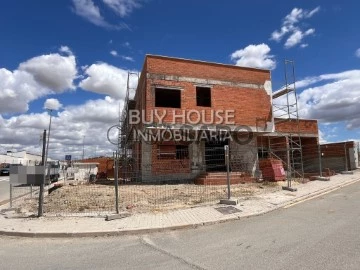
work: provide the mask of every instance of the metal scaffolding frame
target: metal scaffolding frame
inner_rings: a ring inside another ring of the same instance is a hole
[[[292,129],[288,132],[282,132],[276,131],[275,135],[272,136],[268,136],[268,141],[270,156],[276,157],[277,159],[281,159],[286,166],[287,170],[287,180],[288,180],[286,189],[291,189],[292,180],[295,178],[303,179],[304,175],[303,161],[302,144],[300,135],[300,131],[297,96],[296,90],[295,63],[291,60],[285,60],[284,65],[285,85],[279,90],[273,93],[273,111],[276,116],[274,119],[274,125],[284,122],[296,122],[295,129]],[[286,148],[284,148],[283,141],[285,137]]]
[[[119,110],[119,120],[118,143],[118,155],[122,160],[122,171],[123,175],[127,176],[127,167],[128,159],[131,154],[130,135],[131,137],[131,127],[129,123],[128,115],[129,111],[129,103],[134,101],[130,99],[130,92],[136,92],[139,79],[139,73],[130,71],[128,72],[126,92],[123,109],[120,114]],[[133,87],[131,81],[132,76],[136,78],[137,82]]]
[[[133,87],[132,85],[131,87],[131,77],[135,77],[138,82],[139,78],[139,73],[135,72],[130,72],[129,70],[128,74],[127,81],[126,95],[125,96],[124,105],[121,113],[119,116],[119,148],[118,150],[121,152],[119,153],[126,154],[126,150],[129,142],[129,136],[131,131],[128,119],[129,105],[129,103],[133,100],[130,100],[130,92],[135,92],[137,88],[137,86]],[[123,150],[125,152],[122,152],[119,150]]]

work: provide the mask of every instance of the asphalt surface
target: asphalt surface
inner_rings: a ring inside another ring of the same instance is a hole
[[[248,218],[232,222],[203,227],[196,229],[184,230],[140,236],[97,238],[53,239],[40,239],[0,237],[0,269],[178,269],[322,269],[359,269],[360,263],[360,182],[354,184],[311,200],[306,201],[285,209],[280,209],[262,216]]]
[[[9,177],[7,176],[0,176],[0,202],[4,201],[9,199]]]

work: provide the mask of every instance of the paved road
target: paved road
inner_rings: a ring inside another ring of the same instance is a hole
[[[0,202],[4,201],[9,199],[9,177],[7,176],[0,176]]]
[[[142,236],[74,239],[21,239],[5,237],[0,237],[0,268],[7,269],[175,269],[293,269],[359,269],[360,263],[360,182],[339,190],[285,209],[281,209],[265,215],[217,225],[190,230],[186,230]]]

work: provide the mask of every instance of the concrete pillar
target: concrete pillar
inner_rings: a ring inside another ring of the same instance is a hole
[[[205,143],[206,142],[202,141],[198,143],[193,143],[189,145],[189,157],[191,161],[191,173],[194,174],[198,174],[204,171],[205,171]]]
[[[239,143],[233,140],[229,143],[230,153],[230,163],[231,171],[235,171],[244,172],[249,174],[253,177],[259,177],[260,175],[258,156],[257,141],[257,136],[255,133],[252,139],[246,143]]]
[[[350,166],[349,170],[356,170],[354,169],[358,168],[358,157],[359,159],[358,154],[358,152],[356,148],[349,148],[348,150],[348,154],[349,158],[348,156],[350,162]]]
[[[150,144],[143,141],[141,147],[141,180],[145,182],[147,181],[151,181],[152,175],[152,150],[153,146]]]

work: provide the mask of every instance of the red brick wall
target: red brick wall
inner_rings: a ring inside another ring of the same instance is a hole
[[[270,80],[270,71],[226,65],[203,62],[192,60],[177,59],[158,56],[153,56],[149,55],[146,58],[147,71],[151,73],[180,76],[219,80],[226,81],[262,84],[267,80]]]
[[[305,165],[310,163],[313,162],[313,159],[319,158],[318,143],[318,138],[301,138],[302,146],[303,161]]]
[[[155,144],[152,147],[152,173],[155,175],[178,174],[176,173],[189,173],[191,172],[190,167],[190,161],[187,157],[187,159],[182,159],[168,158],[170,159],[163,158],[159,159],[158,154],[158,146],[159,145]],[[165,151],[169,151],[171,146],[172,146],[176,147],[174,142],[163,142],[164,147],[165,145],[169,147],[170,148]],[[175,147],[174,149],[175,152]]]
[[[97,158],[92,158],[81,160],[78,162],[91,163],[99,163],[98,168],[98,173],[103,173],[107,174],[108,177],[112,178],[114,175],[114,170],[113,165],[114,167],[114,162],[112,158],[108,157],[99,157]]]
[[[318,125],[317,120],[313,120],[301,119],[299,121],[299,133],[304,133],[318,135]],[[297,123],[294,119],[293,121],[289,121],[278,123],[275,122],[275,130],[281,132],[291,132],[296,133],[298,132],[298,128]]]
[[[356,148],[355,144],[356,143],[352,141],[344,143],[346,142],[335,143],[325,144],[321,145],[321,152],[323,153],[324,157],[344,157],[345,155],[345,147],[346,149],[346,153],[349,153],[349,149],[352,148]]]
[[[146,88],[146,98],[147,122],[151,119],[149,114],[151,110],[155,110],[155,100],[154,85],[169,86],[177,86],[182,88],[181,93],[181,109],[165,108],[158,108],[167,112],[167,117],[164,122],[172,122],[173,118],[171,113],[175,110],[178,115],[183,110],[205,110],[205,115],[209,116],[210,110],[234,110],[235,118],[233,119],[236,125],[243,125],[254,126],[258,125],[264,128],[265,122],[257,122],[257,118],[262,118],[271,121],[271,101],[265,90],[216,85],[211,89],[211,107],[200,107],[196,106],[196,87],[193,83],[147,79]],[[266,80],[270,80],[270,72],[261,70],[205,63],[201,63],[194,61],[162,58],[147,56],[147,72],[154,73],[193,77],[203,79],[213,79],[227,81],[249,83],[264,84]],[[196,117],[194,114],[192,118]]]

